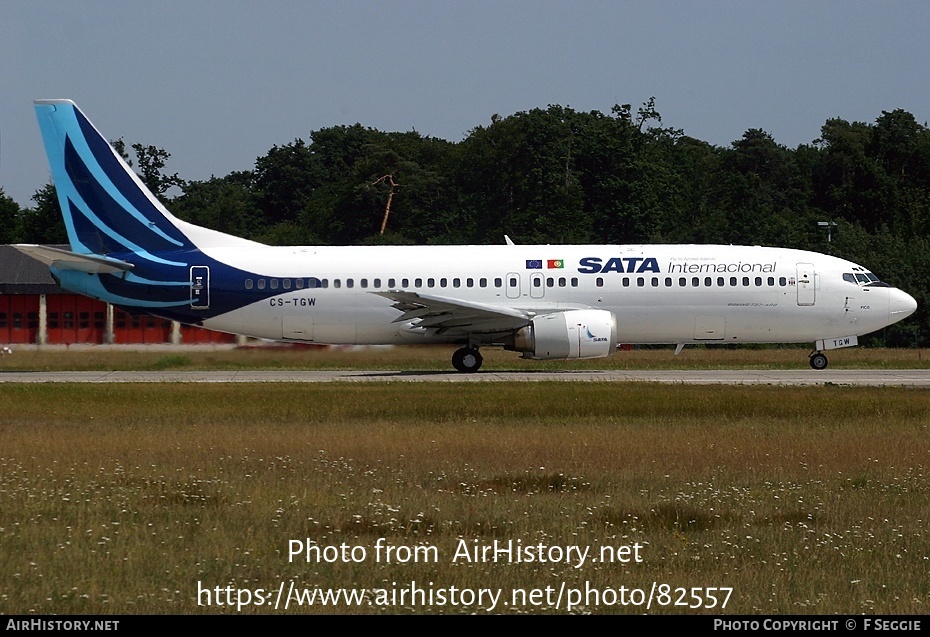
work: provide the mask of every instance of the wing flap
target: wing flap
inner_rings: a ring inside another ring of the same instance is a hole
[[[475,302],[449,297],[445,297],[400,290],[391,290],[372,293],[396,302],[392,306],[403,313],[394,322],[414,321],[416,327],[436,329],[440,332],[466,329],[470,332],[514,330],[527,325],[532,319],[535,313],[503,306]]]

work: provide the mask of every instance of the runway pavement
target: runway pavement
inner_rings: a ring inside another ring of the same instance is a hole
[[[358,382],[647,382],[671,384],[712,385],[863,386],[930,387],[930,370],[659,370],[517,371],[485,371],[474,374],[462,374],[451,371],[422,372],[379,370],[322,371],[126,371],[0,372],[0,383],[255,383],[268,382],[285,383]]]

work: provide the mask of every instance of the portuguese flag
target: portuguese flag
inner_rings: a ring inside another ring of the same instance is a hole
[[[547,262],[547,269],[560,269],[564,268],[564,261],[561,259],[548,259]]]

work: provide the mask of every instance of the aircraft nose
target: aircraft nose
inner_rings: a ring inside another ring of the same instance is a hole
[[[917,308],[917,302],[912,296],[901,290],[894,288],[889,291],[891,292],[889,304],[889,317],[894,321],[899,321],[909,316],[915,312]]]

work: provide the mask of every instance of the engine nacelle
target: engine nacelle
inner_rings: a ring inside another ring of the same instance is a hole
[[[603,310],[573,310],[542,315],[534,319],[530,325],[520,329],[514,335],[512,345],[508,344],[507,349],[522,352],[524,358],[541,359],[563,359],[604,357],[614,352],[618,344],[616,317],[611,312]]]

